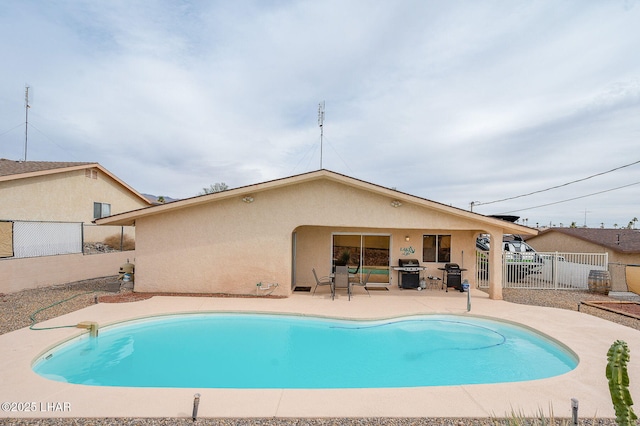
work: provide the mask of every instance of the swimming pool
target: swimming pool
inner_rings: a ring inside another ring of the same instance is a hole
[[[185,314],[132,321],[102,328],[97,338],[91,338],[87,334],[59,345],[36,359],[32,367],[36,373],[51,380],[79,384],[102,386],[203,388],[365,388],[434,386],[525,381],[550,377],[566,373],[577,366],[577,356],[564,346],[528,329],[511,324],[482,318],[450,315],[427,315],[375,321],[359,321],[280,315],[246,314]]]

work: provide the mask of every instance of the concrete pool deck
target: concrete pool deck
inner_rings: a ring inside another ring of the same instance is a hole
[[[615,418],[605,374],[606,352],[615,340],[626,340],[631,350],[629,369],[631,396],[640,400],[640,331],[575,311],[524,305],[492,300],[483,291],[471,290],[471,311],[467,313],[467,295],[456,291],[426,290],[420,292],[413,290],[372,291],[370,298],[359,288],[349,302],[345,294],[338,294],[333,302],[327,289],[319,289],[314,297],[309,293],[295,293],[287,299],[188,297],[154,297],[144,301],[114,304],[101,303],[40,323],[37,327],[51,327],[74,324],[84,321],[96,321],[102,326],[121,321],[155,315],[186,312],[246,312],[287,313],[344,318],[375,319],[420,314],[443,313],[482,316],[515,322],[535,329],[567,345],[580,359],[578,367],[569,373],[549,379],[504,384],[378,389],[196,389],[103,387],[68,384],[42,378],[31,370],[31,363],[54,345],[87,331],[75,328],[34,331],[27,328],[0,335],[0,404],[0,417],[191,417],[194,393],[201,394],[198,417],[477,417],[481,418],[510,416],[513,412],[533,417],[541,412],[558,417],[571,417],[571,398],[578,399],[580,418]],[[457,368],[443,360],[442,368]],[[308,362],[333,362],[333,360],[313,359]]]

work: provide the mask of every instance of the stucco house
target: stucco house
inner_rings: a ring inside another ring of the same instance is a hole
[[[417,258],[428,274],[438,275],[444,263],[456,263],[466,270],[462,276],[475,284],[476,236],[489,233],[493,239],[501,239],[504,233],[535,235],[537,230],[498,219],[484,216],[322,169],[312,172],[114,215],[96,220],[98,225],[136,225],[136,271],[135,292],[154,292],[256,294],[257,282],[278,283],[275,294],[289,296],[296,286],[315,286],[312,268],[322,275],[330,273],[337,257],[344,251],[350,252],[350,264],[359,267],[360,273],[371,270],[373,284],[380,286],[398,285],[398,272],[392,268],[402,259]],[[490,298],[501,299],[501,252],[493,249],[490,253]]]
[[[537,236],[528,237],[526,242],[539,251],[554,252],[599,253],[608,252],[609,262],[632,264],[640,264],[640,230],[632,229],[575,228],[549,228],[541,231]]]
[[[91,226],[93,219],[149,206],[151,202],[131,187],[97,163],[79,162],[15,161],[0,158],[0,220],[82,222]],[[98,241],[107,230],[99,230],[85,227],[85,241]]]
[[[527,243],[538,251],[547,252],[592,253],[608,253],[609,272],[611,272],[613,289],[619,291],[630,290],[640,294],[640,241],[640,230],[632,229],[575,228],[549,228],[542,231],[536,236],[527,237]]]

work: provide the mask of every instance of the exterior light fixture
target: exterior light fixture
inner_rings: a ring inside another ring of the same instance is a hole
[[[251,196],[246,196],[242,198],[242,201],[246,203],[252,203],[254,200],[255,199]]]
[[[409,236],[405,236],[405,241],[409,242],[410,241],[410,237]]]
[[[403,204],[398,200],[394,200],[391,202],[391,206],[395,208],[399,207]]]

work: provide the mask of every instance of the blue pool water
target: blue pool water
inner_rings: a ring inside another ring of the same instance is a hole
[[[491,320],[449,315],[428,315],[380,321],[353,321],[277,315],[245,314],[187,314],[134,321],[101,329],[97,338],[83,336],[65,343],[46,353],[33,364],[33,371],[52,380],[81,384],[103,386],[215,388],[367,388],[433,386],[526,381],[560,375],[575,368],[578,360],[570,351],[538,334],[514,325]]]

